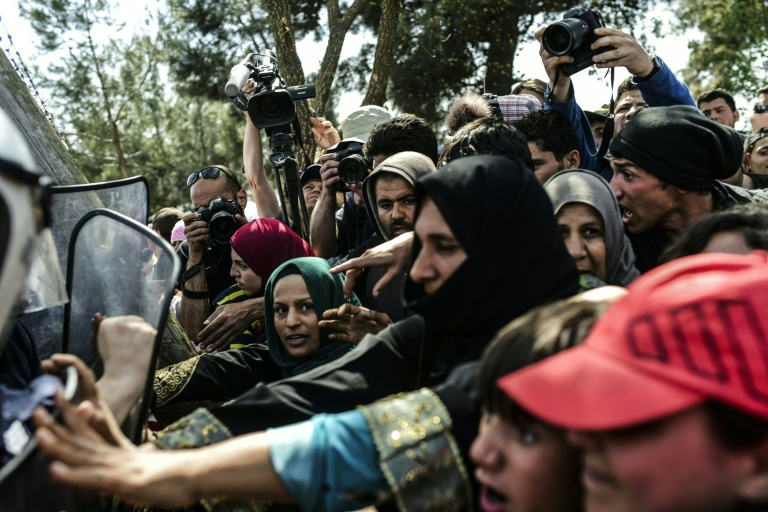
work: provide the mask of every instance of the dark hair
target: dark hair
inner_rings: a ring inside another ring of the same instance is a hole
[[[740,233],[750,248],[768,250],[768,205],[756,203],[736,206],[722,211],[713,212],[700,219],[678,237],[667,249],[660,258],[663,263],[686,256],[701,253],[714,235],[724,232]]]
[[[411,114],[404,114],[378,124],[372,129],[364,148],[365,155],[370,158],[379,155],[390,156],[399,152],[412,151],[420,153],[428,157],[436,164],[438,143],[434,132],[427,122],[423,119]]]
[[[739,451],[752,449],[768,439],[768,421],[750,414],[718,401],[711,400],[704,403],[704,409],[707,415],[710,429],[716,440],[725,448],[732,451]]]
[[[470,155],[487,154],[519,157],[531,170],[533,166],[530,152],[525,136],[516,128],[494,117],[476,119],[462,128],[445,144],[441,153],[438,166],[442,166],[455,159]]]
[[[547,84],[543,81],[536,78],[531,78],[523,81],[514,86],[511,91],[511,94],[520,94],[522,89],[529,89],[540,93],[543,95],[545,95]]]
[[[621,98],[625,93],[629,91],[638,89],[637,85],[632,81],[632,76],[628,77],[620,83],[617,89],[616,98],[616,103],[618,103]]]
[[[532,112],[523,118],[514,122],[513,126],[519,130],[526,137],[528,142],[535,142],[541,151],[551,151],[559,162],[571,151],[580,149],[579,137],[577,132],[568,119],[558,112],[551,110],[540,110]]]
[[[486,349],[480,362],[477,380],[478,398],[482,407],[486,410],[498,414],[504,419],[514,424],[530,418],[515,402],[498,387],[497,382],[499,378],[580,343],[584,340],[598,318],[604,314],[612,302],[587,300],[580,298],[571,298],[536,308],[516,319],[500,330]]]
[[[470,92],[457,100],[450,106],[444,120],[449,135],[453,135],[462,128],[475,120],[492,117],[493,112],[487,100],[476,93]]]
[[[715,100],[720,98],[724,99],[727,105],[731,111],[736,111],[736,107],[734,98],[730,93],[723,89],[713,89],[704,92],[698,96],[697,101],[697,107],[701,108],[700,107],[701,103],[706,102],[711,102]]]

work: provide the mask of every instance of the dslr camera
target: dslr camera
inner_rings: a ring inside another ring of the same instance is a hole
[[[285,87],[280,73],[276,57],[273,51],[268,49],[262,54],[251,53],[246,58],[233,68],[224,91],[232,98],[234,103],[242,110],[247,111],[256,128],[261,129],[269,129],[288,125],[296,119],[296,111],[294,103],[297,100],[314,98],[316,93],[314,84]],[[250,77],[258,84],[257,93],[248,99],[243,96],[240,91]]]
[[[369,160],[363,156],[363,151],[364,141],[354,138],[351,138],[343,140],[333,147],[328,149],[325,154],[336,153],[339,164],[337,173],[341,181],[336,183],[336,189],[341,192],[345,192],[349,190],[347,184],[354,184],[365,179],[370,168]]]
[[[215,198],[210,203],[208,207],[198,212],[201,220],[208,223],[212,241],[219,245],[225,246],[230,244],[230,239],[240,226],[234,216],[243,214],[239,205],[233,200],[227,200],[220,198]]]
[[[593,50],[589,47],[597,38],[594,33],[595,29],[605,26],[599,11],[577,7],[565,13],[562,20],[554,23],[547,27],[543,34],[542,43],[545,50],[553,56],[562,56],[569,55],[573,57],[574,62],[560,65],[560,71],[570,76],[592,65],[592,57],[612,48],[608,46]]]

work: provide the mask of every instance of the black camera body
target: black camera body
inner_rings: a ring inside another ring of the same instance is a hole
[[[565,12],[562,20],[554,23],[547,27],[543,33],[542,42],[544,49],[553,56],[559,56],[570,55],[575,60],[571,63],[559,65],[560,71],[570,76],[594,64],[592,58],[596,55],[612,49],[608,46],[593,50],[589,47],[598,38],[594,33],[594,29],[606,26],[605,25],[599,12],[595,10],[589,10],[578,7]]]
[[[294,103],[296,100],[314,98],[316,93],[314,84],[304,84],[304,85],[264,90],[251,97],[248,102],[248,113],[256,128],[261,129],[266,129],[288,125],[296,119],[296,111]]]
[[[209,206],[203,209],[198,212],[200,220],[207,222],[209,227],[211,238],[214,243],[224,246],[230,244],[230,239],[240,226],[234,216],[237,215],[242,215],[242,210],[236,201],[219,198],[215,198],[210,202]]]
[[[328,149],[326,153],[337,153],[336,160],[339,164],[337,173],[341,181],[336,183],[336,189],[341,192],[345,192],[349,190],[346,184],[354,184],[365,179],[370,168],[368,159],[365,158],[363,154],[364,141],[354,138],[343,140],[333,147]]]
[[[257,129],[271,129],[288,125],[296,119],[295,101],[312,98],[316,96],[315,84],[306,84],[297,86],[285,87],[280,73],[276,56],[272,50],[266,49],[263,54],[251,53],[239,64],[234,67],[225,88],[225,92],[231,97],[236,106],[242,110],[247,111]],[[257,93],[247,100],[239,91],[249,78],[258,84]]]

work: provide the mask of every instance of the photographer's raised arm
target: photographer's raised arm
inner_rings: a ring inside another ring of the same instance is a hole
[[[244,171],[254,198],[260,218],[278,218],[281,212],[275,192],[266,176],[263,160],[263,154],[260,133],[246,113],[246,122],[243,147],[243,153]]]
[[[210,239],[208,223],[198,220],[198,213],[190,213],[183,217],[189,253],[183,275],[182,298],[179,310],[179,321],[184,331],[193,342],[197,343],[198,335],[203,328],[204,324],[210,313],[210,299],[207,290],[207,284],[204,258],[207,241]]]
[[[319,159],[322,166],[320,171],[323,187],[321,194],[312,214],[310,224],[310,245],[316,256],[327,259],[337,255],[338,249],[335,213],[337,209],[336,200],[335,183],[340,180],[337,173],[339,163],[335,160],[336,154],[326,154]]]

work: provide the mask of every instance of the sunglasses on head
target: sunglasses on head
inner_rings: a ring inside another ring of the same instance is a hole
[[[765,113],[768,109],[768,105],[754,105],[753,110],[754,113],[758,114]]]
[[[199,171],[196,171],[190,174],[187,179],[187,187],[190,187],[199,180],[200,176],[204,179],[216,179],[223,173],[226,177],[234,182],[239,188],[240,184],[235,178],[225,171],[218,167],[207,167]]]

